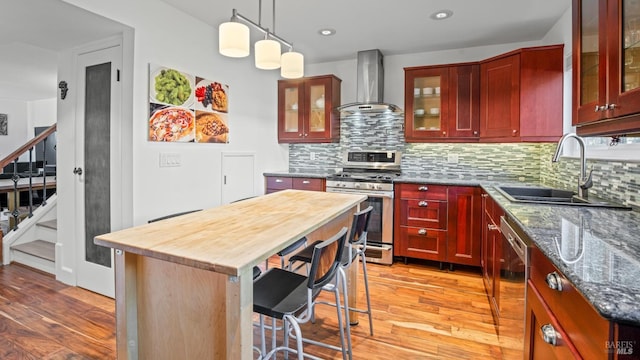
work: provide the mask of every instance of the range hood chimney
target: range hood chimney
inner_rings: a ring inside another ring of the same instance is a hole
[[[403,112],[398,106],[392,104],[388,104],[383,101],[384,81],[383,56],[381,52],[377,48],[372,50],[360,51],[357,54],[357,87],[356,102],[344,105],[337,108],[340,112],[348,114],[361,113]]]

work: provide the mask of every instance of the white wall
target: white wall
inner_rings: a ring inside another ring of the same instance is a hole
[[[35,127],[47,127],[53,125],[57,120],[57,99],[54,98],[40,100],[28,101],[27,106],[29,128],[32,129]],[[31,135],[33,137],[33,130]]]
[[[28,132],[28,126],[27,128],[28,105],[26,101],[8,100],[0,99],[0,113],[7,114],[8,120],[8,136],[0,135],[0,158],[1,160],[19,147],[24,144],[28,137],[34,131]]]
[[[277,144],[277,82],[280,74],[276,71],[266,72],[255,69],[252,58],[236,59],[225,58],[217,53],[216,32],[208,25],[178,11],[165,3],[155,0],[97,2],[89,0],[67,0],[67,2],[132,27],[135,33],[134,45],[132,109],[133,119],[132,133],[133,189],[133,224],[141,224],[151,218],[183,210],[216,206],[220,204],[221,174],[221,151],[252,152],[256,154],[257,174],[254,192],[258,194],[263,192],[263,171],[288,169],[288,146]],[[229,84],[229,112],[230,144],[204,144],[154,143],[147,141],[148,95],[148,63],[164,65],[189,73]],[[173,168],[159,168],[159,155],[164,152],[181,154],[182,166]],[[194,34],[202,34],[202,42],[193,38]],[[166,24],[182,24],[175,27]]]
[[[0,136],[0,160],[21,146],[34,137],[34,127],[39,126],[49,126],[56,122],[56,98],[32,101],[25,101],[0,99],[0,113],[8,114],[9,132],[7,136]],[[28,161],[28,153],[20,157],[19,161]]]

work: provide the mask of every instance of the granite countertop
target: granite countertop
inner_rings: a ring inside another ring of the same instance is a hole
[[[498,192],[492,185],[482,184],[483,188],[507,213],[533,242],[593,306],[605,318],[618,322],[640,325],[640,260],[640,213],[635,211],[556,205],[528,204],[512,203]]]
[[[640,326],[640,259],[640,212],[624,210],[575,206],[513,203],[495,189],[493,185],[528,185],[507,179],[462,178],[458,176],[426,176],[400,176],[394,182],[435,184],[461,186],[480,186],[505,210],[507,214],[591,304],[603,317],[612,321]],[[313,176],[313,173],[296,173],[284,172],[271,174],[277,176]],[[314,175],[321,178],[320,172]]]

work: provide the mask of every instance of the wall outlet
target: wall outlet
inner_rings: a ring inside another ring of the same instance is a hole
[[[314,152],[310,152],[310,160],[316,160],[316,153]]]
[[[181,166],[181,155],[177,153],[160,153],[160,157],[159,166],[162,167],[177,167]]]
[[[457,164],[459,162],[459,158],[458,154],[450,154],[452,153],[448,154],[447,162],[450,163]]]

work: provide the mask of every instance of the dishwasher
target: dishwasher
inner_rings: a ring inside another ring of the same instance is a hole
[[[527,280],[529,277],[529,250],[530,242],[528,238],[521,236],[517,233],[504,215],[501,219],[502,245],[501,264],[499,286],[500,290],[499,306],[498,333],[499,337],[508,337],[510,341],[515,340],[521,342],[520,347],[524,352],[525,322],[526,324],[526,298]]]

